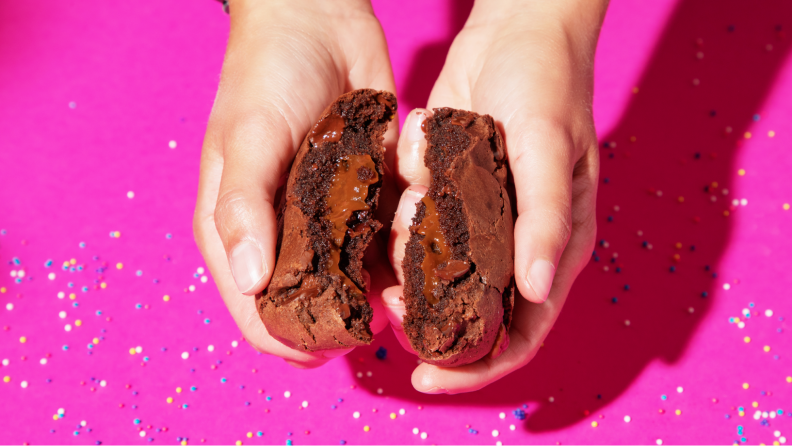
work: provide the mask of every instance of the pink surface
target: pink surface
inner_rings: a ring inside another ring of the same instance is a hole
[[[0,343],[1,376],[10,380],[0,385],[0,443],[179,443],[286,443],[496,443],[770,443],[792,437],[792,394],[789,327],[792,253],[789,171],[792,167],[792,64],[789,57],[792,4],[784,1],[613,1],[603,31],[596,64],[595,118],[603,145],[596,253],[575,286],[560,319],[533,363],[480,393],[452,396],[424,396],[411,389],[408,375],[416,362],[385,332],[373,344],[317,370],[296,371],[278,359],[259,355],[242,340],[211,282],[202,283],[198,268],[205,266],[193,242],[190,222],[197,182],[200,145],[220,71],[228,23],[215,1],[81,2],[30,0],[0,3]],[[438,73],[453,35],[463,22],[469,2],[382,1],[374,3],[389,40],[403,114],[426,100],[433,79],[418,72]],[[385,361],[374,356],[380,345],[389,350]],[[515,418],[514,409],[525,409],[526,420]]]

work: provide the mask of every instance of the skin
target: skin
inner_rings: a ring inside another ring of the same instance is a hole
[[[428,393],[457,393],[477,390],[524,366],[532,359],[557,317],[575,278],[589,259],[596,231],[595,202],[599,164],[597,142],[591,113],[594,51],[607,0],[568,0],[552,2],[521,0],[478,0],[464,28],[455,39],[426,108],[448,106],[492,115],[501,127],[514,182],[518,215],[515,222],[515,280],[521,297],[516,298],[509,348],[497,358],[487,358],[463,367],[443,368],[421,363],[412,374],[415,389]],[[248,341],[258,350],[281,357],[297,367],[315,367],[349,351],[305,353],[289,349],[270,337],[259,319],[252,296],[266,287],[275,264],[276,231],[274,197],[305,134],[325,107],[342,93],[359,87],[395,91],[385,40],[369,3],[364,0],[291,2],[236,0],[231,3],[231,33],[217,97],[209,122],[202,153],[200,185],[194,221],[195,237],[230,312]],[[430,181],[422,160],[426,145],[419,122],[431,112],[422,108],[409,113],[397,146],[394,128],[386,135],[386,160],[402,196],[382,194],[379,221],[393,221],[388,248],[378,239],[364,260],[374,280],[368,298],[374,310],[373,333],[379,332],[390,322],[402,345],[410,349],[400,326],[403,315],[401,263],[412,216]],[[262,258],[256,274],[244,276],[245,265],[234,261],[238,246],[254,246]],[[234,277],[256,277],[253,281]]]

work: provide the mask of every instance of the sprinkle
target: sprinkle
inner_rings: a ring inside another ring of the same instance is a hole
[[[6,383],[9,383],[11,381],[11,377],[9,376],[4,376],[3,380],[5,384]]]
[[[360,418],[360,412],[356,411],[353,414],[353,418],[357,419]],[[417,431],[417,428],[416,429]]]
[[[746,172],[745,169],[739,169],[738,171],[738,175],[740,176],[744,176]]]
[[[187,359],[189,358],[189,354],[188,352],[184,352],[181,354],[181,358],[186,360]]]
[[[170,142],[169,140],[168,147],[171,149],[175,149],[177,146],[177,142],[175,140],[171,140]]]
[[[366,426],[365,425],[363,429],[365,432],[369,432],[370,431],[370,427],[367,425]]]
[[[173,398],[171,397],[167,397],[166,400],[167,403],[170,404],[173,402]]]
[[[170,296],[168,295],[164,295],[163,297],[163,301],[168,302],[170,300]]]
[[[426,432],[422,432],[420,435],[421,439],[425,440],[427,438],[428,434]]]
[[[676,390],[677,390],[678,393],[682,393],[684,389],[683,388],[682,386],[678,386]]]
[[[128,191],[127,194],[127,198],[131,199],[134,198],[135,194],[133,191]]]
[[[769,346],[764,346],[763,348],[764,352],[769,352],[771,349],[771,347]]]
[[[631,417],[629,415],[625,415],[624,418],[624,422],[628,423],[631,422]]]
[[[116,268],[120,270],[123,268],[123,264],[120,262],[116,264]]]
[[[675,409],[675,414],[677,415],[681,415],[682,411],[678,409],[676,411]]]
[[[287,398],[289,398],[291,396],[291,392],[289,391],[285,391],[284,393],[284,397]]]
[[[23,337],[20,337],[19,342],[22,343],[26,343],[27,339],[25,336],[21,336]]]
[[[745,343],[750,343],[751,339],[749,336],[745,336],[743,340],[744,340]]]
[[[493,430],[492,432],[492,436],[494,437],[498,437],[499,435],[499,431],[497,430]]]

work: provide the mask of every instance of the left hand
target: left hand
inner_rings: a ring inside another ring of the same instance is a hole
[[[518,216],[515,223],[515,281],[522,298],[516,297],[508,350],[495,359],[485,358],[468,365],[450,369],[422,363],[413,372],[412,383],[417,390],[427,393],[459,393],[477,390],[524,366],[534,357],[561,310],[573,282],[590,257],[596,233],[595,204],[599,166],[597,141],[592,118],[593,58],[597,39],[607,3],[603,0],[568,0],[541,3],[521,0],[478,0],[464,28],[456,38],[429,99],[428,108],[451,107],[491,115],[502,127],[515,188]],[[426,143],[420,125],[430,111],[419,109],[411,112],[405,123],[397,150],[396,179],[404,190],[391,232],[390,257],[398,278],[403,283],[401,264],[415,206],[429,187],[429,173],[423,162]],[[401,285],[384,290],[383,302],[394,330],[402,345],[411,350],[400,325],[405,311]]]

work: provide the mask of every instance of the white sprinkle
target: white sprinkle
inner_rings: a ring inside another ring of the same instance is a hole
[[[746,201],[748,200],[744,198],[740,200],[740,205],[745,206],[746,206],[748,201]]]
[[[106,387],[107,383],[105,380],[101,380],[100,382],[100,386],[102,387]]]
[[[500,441],[496,441],[496,446],[502,446],[502,442]]]
[[[781,432],[777,430],[775,431],[773,432],[775,433],[773,433],[775,437],[779,437],[781,434]]]
[[[769,415],[767,411],[765,411],[761,413],[762,417],[763,418],[767,418]]]
[[[197,269],[197,273],[200,274],[204,274],[205,270],[203,267],[198,267]]]
[[[377,390],[377,394],[381,394],[380,395],[383,393],[383,389],[382,388],[378,388]]]
[[[417,435],[420,432],[418,428],[416,427],[417,428],[413,428],[412,433]]]
[[[729,190],[724,188],[722,191],[723,195],[728,195],[729,191]]]
[[[42,358],[40,361],[41,366],[42,365],[46,365],[47,364],[47,360],[46,358]]]
[[[50,272],[47,277],[48,277],[49,280],[54,280],[56,278],[56,274],[54,272]],[[59,296],[60,298],[60,294],[59,292]]]
[[[554,401],[554,396],[553,398],[552,396],[548,398],[548,401],[551,403],[555,402]]]
[[[497,430],[493,430],[492,432],[492,436],[494,437],[498,437],[499,435],[499,431]]]
[[[22,381],[20,385],[21,385],[22,388],[27,388],[28,386],[28,382],[26,381]]]
[[[745,327],[745,323],[742,321],[740,321],[737,325],[739,326],[737,327],[741,329]]]
[[[68,103],[69,108],[74,109],[75,109],[77,105],[76,102],[72,101]]]
[[[17,274],[19,278],[20,277],[21,278],[25,276],[25,271],[23,270],[19,270]]]
[[[729,290],[730,288],[730,284],[727,283],[723,285],[723,289],[725,290]]]
[[[513,424],[512,423],[509,427],[510,430],[514,431],[516,428],[517,427]]]
[[[84,420],[82,420],[80,424],[83,428],[84,427],[87,425],[87,422]]]
[[[776,412],[770,412],[769,414],[769,418],[774,419],[776,416],[777,415]]]
[[[145,431],[140,431],[139,435],[141,436],[139,437],[145,437],[146,433]]]
[[[62,319],[66,318],[67,314],[65,311],[60,311],[58,315]]]
[[[631,421],[631,417],[629,415],[625,415],[624,420],[624,422],[629,423]]]
[[[134,198],[135,194],[133,191],[128,191],[127,194],[127,198],[131,199]]]
[[[214,351],[214,347],[213,345],[209,345],[207,349],[209,352],[213,352]]]
[[[238,341],[235,340],[231,342],[231,346],[234,348],[238,347]]]
[[[755,420],[759,420],[761,417],[761,411],[757,410],[754,414],[753,417]]]
[[[742,314],[747,316],[748,315],[750,314],[750,310],[746,308],[745,307],[742,311]]]
[[[694,307],[689,307],[688,309],[689,313],[692,313],[690,314],[694,313],[695,310]]]
[[[684,389],[683,388],[682,386],[678,386],[676,390],[677,390],[678,393],[682,393]]]
[[[61,291],[62,292],[58,292],[57,296],[59,299],[63,299],[65,297],[65,293]]]
[[[135,352],[139,354],[142,353],[143,348],[140,346],[138,346],[135,348]]]
[[[201,283],[207,283],[208,279],[208,277],[204,275],[203,277],[202,275],[200,279]]]
[[[9,303],[11,302],[7,303],[6,308],[9,311],[13,310],[14,306],[13,303]]]
[[[499,418],[501,419],[505,419],[506,415],[504,412],[500,412],[502,413],[499,413]]]
[[[57,412],[59,415],[63,415],[65,412],[66,411],[62,408],[59,408],[57,411]]]
[[[68,332],[72,330],[72,326],[70,324],[66,324],[64,328],[66,332]]]
[[[353,414],[353,418],[358,419],[360,416],[360,412],[356,411]],[[414,429],[414,433],[416,433],[417,429],[418,428]]]
[[[398,415],[404,415],[405,413],[405,409],[401,408],[398,413],[400,414]]]
[[[195,285],[190,285],[188,288],[190,292],[194,292],[195,290]]]
[[[740,203],[741,202],[737,199],[733,199],[735,200],[732,200],[732,205],[734,206],[738,206]]]
[[[367,371],[366,374],[367,377],[371,377],[372,376],[372,372],[371,371]]]
[[[189,358],[189,352],[184,352],[181,354],[181,358],[186,360],[187,359]]]
[[[17,275],[17,271],[15,270],[11,270],[10,272],[10,276],[12,277],[16,277]]]
[[[9,364],[9,360],[6,358],[2,360],[2,365],[4,366],[8,366]]]
[[[305,408],[307,408],[309,404],[308,401],[303,401],[302,403],[302,407]]]
[[[291,396],[291,392],[289,391],[285,391],[284,393],[284,397],[287,398],[289,398]]]
[[[358,377],[356,378],[361,378],[363,377],[363,373],[361,372],[357,372],[356,376]]]
[[[168,145],[170,149],[175,149],[177,146],[177,142],[174,140],[170,140],[172,141],[169,141]]]
[[[656,442],[657,445],[662,445],[663,443],[662,439],[657,439]]]
[[[631,324],[630,320],[625,320],[624,322],[625,326],[630,326]]]
[[[768,317],[772,317],[773,315],[773,311],[771,309],[767,309],[765,312],[765,316]]]
[[[786,438],[782,436],[783,437],[780,437],[778,441],[780,442],[778,443],[785,444],[786,442]]]
[[[420,435],[421,439],[426,439],[428,435],[426,432],[422,432]]]

